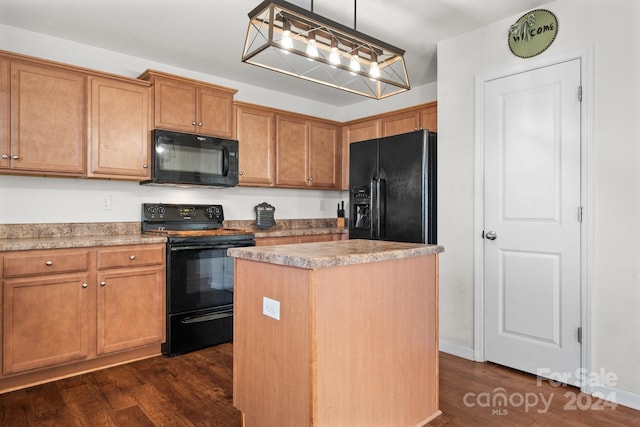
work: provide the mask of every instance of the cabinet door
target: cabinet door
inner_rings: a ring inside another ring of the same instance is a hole
[[[146,345],[165,342],[165,279],[164,268],[142,269],[131,269],[109,270],[98,273],[97,332],[97,353],[102,354],[125,350]]]
[[[307,140],[308,136],[306,120],[296,117],[278,114],[276,117],[276,184],[281,186],[302,187],[308,186],[308,175],[307,162],[308,155],[307,148]]]
[[[273,186],[275,171],[275,145],[274,112],[267,110],[237,105],[236,110],[237,136],[239,143],[239,185]]]
[[[154,104],[154,119],[155,127],[191,133],[195,132],[196,126],[196,107],[197,103],[196,94],[196,88],[191,85],[168,79],[156,78],[154,81],[154,93],[155,97]]]
[[[356,142],[379,138],[380,136],[381,119],[373,119],[349,125],[343,128],[341,171],[342,190],[349,190],[349,144]]]
[[[11,65],[11,169],[67,175],[83,175],[85,171],[85,159],[86,121],[85,116],[86,78],[84,74],[47,66],[40,66],[15,61]]]
[[[418,112],[414,111],[410,111],[408,112],[398,113],[381,118],[382,133],[382,137],[396,135],[413,131],[419,129],[420,125]]]
[[[88,275],[82,274],[64,274],[45,277],[16,279],[5,279],[3,297],[3,373],[8,374],[48,366],[85,359],[89,356],[90,331],[96,326],[89,317],[93,312],[92,304],[95,300],[95,289],[88,285]]]
[[[0,60],[0,169],[9,167],[10,164],[9,133],[9,62],[5,60]]]
[[[337,126],[323,122],[309,121],[309,141],[308,156],[309,184],[314,187],[330,188],[334,188],[338,187],[339,173],[338,165],[340,165],[341,156],[339,135]]]
[[[426,108],[420,110],[420,128],[425,129],[432,131],[437,132],[437,105],[438,104],[434,103]]]
[[[91,135],[89,176],[139,180],[150,177],[150,145],[149,140],[150,136],[148,120],[149,114],[149,87],[118,80],[112,80],[104,78],[91,78],[91,100],[90,104],[91,130]]]
[[[374,119],[350,125],[346,127],[345,137],[347,143],[357,142],[362,141],[379,138],[380,136],[380,132],[381,120],[377,119]]]
[[[198,116],[197,115],[198,126],[196,132],[205,135],[215,136],[225,138],[231,138],[233,135],[233,95],[232,93],[205,87],[198,88],[197,106]]]

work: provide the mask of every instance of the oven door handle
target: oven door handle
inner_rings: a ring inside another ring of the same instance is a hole
[[[213,320],[217,320],[227,318],[233,316],[233,309],[229,310],[218,312],[212,313],[195,316],[190,316],[180,320],[181,324],[189,324],[196,323],[205,322]]]
[[[218,249],[226,249],[240,247],[255,246],[255,244],[250,244],[239,244],[238,245],[232,244],[218,244],[220,245],[212,244],[193,245],[179,246],[171,246],[170,249],[171,252],[175,252],[189,250],[195,250]]]

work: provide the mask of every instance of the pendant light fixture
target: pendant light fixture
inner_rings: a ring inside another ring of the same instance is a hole
[[[381,99],[410,89],[403,50],[359,32],[355,30],[356,0],[354,0],[354,25],[353,29],[313,13],[313,0],[311,0],[311,12],[283,0],[265,0],[249,13],[249,25],[242,58],[244,62],[375,99]]]

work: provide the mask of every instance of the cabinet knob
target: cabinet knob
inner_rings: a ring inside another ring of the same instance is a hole
[[[243,176],[243,172],[241,170],[239,173],[239,176]]]
[[[203,125],[201,121],[200,123],[199,121],[198,126],[202,127],[202,125]]]
[[[148,165],[147,164],[143,164],[143,168],[146,169],[148,168]]]
[[[313,177],[309,177],[308,181],[309,179],[309,181],[313,181]]]
[[[104,286],[102,287],[106,286],[106,282],[105,281],[101,281],[100,284],[100,286]]]
[[[129,260],[133,260],[132,261],[136,259],[135,255],[131,255],[129,258],[131,259]]]
[[[19,156],[18,155],[14,155],[10,157],[14,160],[18,160],[19,158]]]
[[[194,125],[196,125],[196,121],[192,121],[192,125],[196,126]]]
[[[53,264],[53,262],[51,261],[46,261],[45,264],[47,266],[52,266]]]
[[[88,286],[88,284],[87,283],[83,283],[82,286],[82,288],[87,288]]]
[[[1,158],[3,159],[7,159],[10,157],[6,154],[2,154]]]

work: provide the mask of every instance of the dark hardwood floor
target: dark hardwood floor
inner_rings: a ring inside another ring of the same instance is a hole
[[[232,405],[232,344],[218,346],[172,358],[158,357],[0,395],[0,426],[201,426],[240,427],[240,414]],[[539,383],[534,376],[488,363],[477,363],[441,353],[440,366],[440,403],[443,415],[431,422],[431,426],[640,426],[640,412],[620,406],[614,406],[587,395],[580,394],[575,388],[555,386],[545,381]]]

